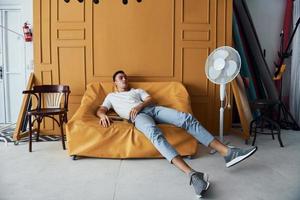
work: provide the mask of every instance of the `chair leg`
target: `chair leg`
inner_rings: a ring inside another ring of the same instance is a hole
[[[66,124],[68,121],[67,113],[66,112],[63,116],[63,119]]]
[[[32,124],[31,119],[31,115],[28,116],[29,128],[29,152],[32,152],[32,125],[31,122]]]
[[[275,139],[274,134],[273,128],[274,128],[273,124],[271,122],[271,129],[272,139],[274,140]]]
[[[59,115],[60,125],[61,130],[62,144],[64,150],[67,148],[65,148],[64,133],[63,128],[64,120],[62,115]]]
[[[255,144],[257,133],[257,125],[255,122],[254,126],[255,124],[254,131],[254,138],[252,144],[253,147]]]
[[[249,139],[245,139],[245,144],[248,145],[250,137],[252,136],[252,133],[253,129],[252,131],[253,125],[253,121],[254,123],[253,119],[250,123],[249,135]]]
[[[40,129],[40,124],[42,120],[38,119],[37,122],[38,122],[38,126],[36,136],[36,141],[38,142],[39,141]]]
[[[260,124],[260,132],[264,132],[264,124],[265,124],[263,119],[262,121],[261,119]]]
[[[278,139],[281,147],[285,147],[284,146],[281,139],[281,134],[280,136],[281,132],[279,128],[278,130],[278,134],[277,132],[278,136]]]
[[[276,122],[275,121],[273,125],[272,123],[272,128],[274,126],[277,131],[278,139],[279,142],[281,147],[285,147],[284,146],[281,139],[281,131],[280,124],[279,124]]]
[[[252,135],[252,133],[253,121],[250,122],[249,136],[250,138]]]

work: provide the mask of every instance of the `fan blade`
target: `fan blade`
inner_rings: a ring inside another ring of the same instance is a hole
[[[215,70],[222,70],[225,66],[225,60],[222,58],[218,58],[214,60],[213,65]]]

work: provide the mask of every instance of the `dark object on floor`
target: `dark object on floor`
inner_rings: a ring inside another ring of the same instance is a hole
[[[272,118],[275,107],[280,106],[281,102],[278,100],[258,100],[252,105],[252,109],[257,111],[260,114],[250,122],[250,134],[251,136],[253,132],[254,134],[254,138],[252,144],[252,146],[254,146],[256,141],[257,133],[264,134],[272,135],[273,140],[275,139],[273,134],[277,134],[279,143],[281,147],[284,147],[280,136],[281,132],[280,125],[274,120]]]
[[[75,155],[73,155],[72,158],[72,160],[77,160],[79,158]]]
[[[36,108],[30,109],[25,113],[28,118],[29,128],[29,152],[32,152],[32,128],[35,121],[38,123],[37,128],[37,135],[36,140],[39,141],[40,125],[44,117],[48,117],[53,119],[60,127],[61,131],[62,143],[63,149],[66,149],[64,139],[63,124],[67,122],[68,102],[69,95],[70,93],[69,86],[63,85],[37,85],[39,86],[34,86],[32,90],[23,91],[23,94],[30,94],[31,98],[35,96],[37,100],[37,104]],[[59,121],[53,116],[59,115]],[[32,121],[32,117],[36,118]],[[64,105],[61,107],[61,103]]]

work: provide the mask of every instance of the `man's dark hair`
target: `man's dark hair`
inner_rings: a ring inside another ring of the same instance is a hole
[[[126,73],[122,70],[119,70],[114,73],[112,79],[113,77],[113,81],[115,81],[115,77],[120,73],[124,74]]]

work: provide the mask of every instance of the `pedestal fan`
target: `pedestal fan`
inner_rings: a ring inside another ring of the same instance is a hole
[[[233,48],[228,46],[224,46],[216,49],[209,55],[206,61],[205,68],[205,72],[208,79],[212,82],[220,85],[220,99],[221,103],[220,110],[220,121],[219,128],[220,142],[224,142],[223,138],[224,120],[225,99],[226,91],[226,84],[232,81],[239,73],[241,65],[241,59],[239,53]]]

